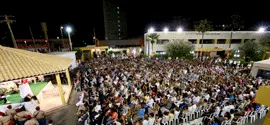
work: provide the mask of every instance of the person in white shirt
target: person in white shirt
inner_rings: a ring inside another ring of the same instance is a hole
[[[148,125],[149,124],[148,115],[145,115],[144,118],[143,123],[142,121],[143,125]]]
[[[103,110],[101,110],[101,106],[98,101],[95,107],[94,106],[94,111],[98,113],[98,112]]]

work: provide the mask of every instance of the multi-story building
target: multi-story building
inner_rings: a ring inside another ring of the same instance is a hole
[[[151,43],[146,39],[147,33],[144,35],[145,40],[144,45],[144,53],[147,55],[155,53],[157,54],[161,54],[166,53],[166,47],[165,47],[167,43],[172,42],[176,40],[181,40],[188,41],[195,45],[195,53],[201,51],[203,52],[203,55],[213,56],[218,55],[225,55],[226,51],[231,50],[237,50],[241,43],[243,43],[248,40],[254,40],[254,41],[259,39],[263,36],[267,34],[268,34],[269,36],[270,32],[258,33],[260,32],[254,31],[232,31],[234,32],[228,31],[210,31],[205,33],[204,36],[203,45],[202,42],[202,33],[201,33],[194,31],[185,31],[181,32],[153,32],[158,34],[160,36],[159,37],[158,41],[154,43],[153,48],[154,46],[153,50],[151,47]]]
[[[126,13],[125,9],[123,6],[123,0],[103,0],[103,8],[104,24],[105,36],[105,40],[109,40],[126,39],[127,37],[127,30]]]

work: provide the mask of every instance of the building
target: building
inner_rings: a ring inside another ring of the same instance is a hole
[[[270,32],[258,33],[260,32],[254,31],[233,31],[233,33],[230,31],[210,31],[205,33],[204,36],[203,45],[202,42],[202,34],[196,31],[183,31],[181,32],[153,32],[158,34],[160,36],[159,37],[158,41],[154,43],[154,47],[152,50],[151,45],[151,43],[147,42],[147,41],[146,37],[148,33],[144,34],[144,38],[146,42],[144,42],[144,52],[146,55],[153,54],[162,54],[166,53],[165,47],[167,43],[172,42],[176,40],[181,40],[188,41],[195,45],[195,52],[197,55],[199,51],[200,51],[204,52],[201,54],[208,56],[213,56],[217,55],[224,56],[227,50],[237,50],[241,43],[243,43],[248,40],[256,40],[260,39],[263,35],[268,34],[270,34]]]
[[[68,39],[48,39],[50,40],[42,39],[34,39],[36,40],[28,39],[16,39],[16,42],[19,49],[23,49],[31,51],[35,51],[35,49],[40,52],[45,53],[51,51],[60,51],[60,49],[63,50],[69,50],[69,43]]]
[[[102,46],[109,46],[111,48],[120,48],[135,47],[142,47],[144,44],[144,42],[142,38],[135,38],[133,39],[117,40],[101,40],[99,45]]]
[[[127,37],[127,26],[125,9],[123,6],[123,0],[103,0],[103,8],[104,24],[105,36],[105,40],[109,40],[126,39]]]

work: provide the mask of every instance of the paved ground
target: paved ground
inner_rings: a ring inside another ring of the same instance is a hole
[[[75,106],[77,105],[75,105],[78,99],[78,95],[76,91],[72,90],[72,93],[71,93],[68,105],[65,106],[57,110],[52,112],[51,114],[50,112],[48,119],[54,120],[53,121],[53,125],[76,125],[77,123],[77,116],[75,115],[77,111],[78,108]]]
[[[244,125],[263,125],[264,117],[263,119],[259,119],[254,122],[255,123],[249,123]]]

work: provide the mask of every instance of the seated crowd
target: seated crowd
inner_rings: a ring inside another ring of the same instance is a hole
[[[227,120],[235,121],[253,111],[263,108],[263,106],[254,102],[254,99],[259,86],[269,84],[266,80],[253,78],[248,74],[239,72],[248,68],[247,67],[238,65],[232,66],[226,62],[219,62],[212,59],[207,59],[203,61],[195,60],[171,60],[140,58],[128,58],[122,59],[105,57],[93,60],[81,64],[75,82],[75,88],[81,92],[80,100],[77,104],[79,107],[77,115],[79,116],[78,124],[83,125],[90,114],[90,124],[102,124],[130,125],[134,124],[143,125],[148,125],[165,124],[174,119],[181,119],[180,122],[185,122],[184,118],[189,114],[197,111],[200,109],[206,109],[200,116],[205,117],[203,120],[204,124],[221,124],[222,121]]]
[[[0,112],[0,125],[47,125],[45,112],[41,110],[39,106],[36,106],[34,110],[36,111],[30,111],[26,109],[32,109],[33,107],[32,108],[28,108],[29,106],[38,105],[38,101],[36,97],[28,95],[28,96],[25,97],[22,102],[24,102],[15,107],[12,107],[12,105],[8,105],[7,108],[8,109],[4,112]],[[27,105],[24,103],[28,103],[28,102],[32,104],[31,105]]]

